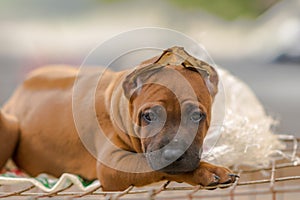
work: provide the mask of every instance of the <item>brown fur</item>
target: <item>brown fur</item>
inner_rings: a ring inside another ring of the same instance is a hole
[[[153,84],[147,84],[137,91],[133,76],[137,71],[125,71],[119,72],[105,71],[97,88],[95,96],[97,119],[105,135],[120,149],[116,151],[111,145],[101,143],[101,137],[95,136],[95,147],[97,154],[114,166],[126,166],[130,168],[148,169],[149,172],[141,173],[124,172],[112,168],[100,162],[86,149],[79,138],[73,117],[72,108],[72,91],[76,78],[81,81],[82,87],[86,89],[77,95],[84,102],[94,94],[90,90],[91,80],[96,80],[99,74],[94,72],[98,70],[87,71],[78,77],[78,70],[67,66],[41,68],[31,73],[21,86],[17,90],[0,112],[0,140],[5,142],[0,147],[0,168],[2,168],[9,157],[13,158],[18,167],[33,176],[43,173],[48,173],[58,177],[63,173],[72,173],[80,175],[87,179],[99,179],[105,190],[123,190],[131,185],[140,186],[167,179],[172,181],[185,182],[192,184],[209,185],[236,181],[234,177],[230,176],[230,170],[203,162],[199,162],[198,166],[195,170],[171,174],[158,170],[151,170],[146,157],[137,157],[127,152],[145,152],[146,147],[158,145],[165,138],[172,139],[177,127],[176,122],[180,121],[179,117],[182,110],[178,107],[191,97],[185,93],[186,89],[176,80],[169,78],[168,74],[175,70],[183,76],[193,88],[197,98],[197,102],[193,99],[193,103],[200,107],[207,115],[204,121],[196,129],[197,133],[186,159],[196,151],[201,149],[204,138],[209,127],[211,108],[214,94],[210,93],[204,76],[192,70],[179,65],[172,65],[168,64],[164,68],[151,72],[151,76],[148,76],[141,80],[144,84],[148,81],[163,80],[178,93],[182,95],[179,99],[166,88]],[[137,135],[144,131],[133,128],[133,123],[140,124],[138,110],[147,102],[161,102],[162,106],[166,108],[168,118],[161,132],[154,136],[146,139],[140,139]],[[78,128],[87,129],[86,133],[92,133],[95,127],[89,127],[90,116],[85,116],[84,121],[85,127]],[[112,114],[122,123],[119,129],[111,118]],[[150,63],[155,62],[156,58],[145,62],[140,68]],[[187,129],[183,137],[189,137]],[[145,76],[143,71],[138,78]],[[111,106],[116,109],[111,110]]]

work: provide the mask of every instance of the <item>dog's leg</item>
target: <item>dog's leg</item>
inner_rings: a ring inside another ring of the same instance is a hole
[[[13,155],[19,136],[19,129],[18,120],[14,117],[4,113],[1,109],[0,111],[0,169],[2,169],[6,163],[9,158]]]
[[[106,149],[105,154],[110,161],[106,160],[106,162],[110,162],[109,165],[111,166],[107,166],[98,161],[97,172],[98,179],[99,179],[102,186],[103,190],[110,191],[121,191],[126,189],[131,186],[138,186],[136,187],[142,186],[163,180],[164,180],[164,174],[160,172],[154,171],[149,167],[145,157],[141,156],[134,155],[133,153],[127,152],[123,150],[114,151],[110,151]],[[133,172],[128,172],[120,170],[125,168],[130,170]],[[139,171],[142,169],[144,172]],[[136,170],[136,172],[133,171]]]
[[[232,173],[229,169],[222,167],[213,165],[202,161],[199,165],[199,168],[192,172],[183,173],[179,174],[167,174],[155,171],[151,171],[146,173],[131,173],[120,171],[104,165],[99,162],[97,167],[98,177],[104,190],[111,191],[120,191],[124,190],[130,186],[142,186],[163,180],[167,180],[179,182],[179,183],[184,182],[188,183],[192,185],[213,186],[220,184],[225,184],[234,183],[237,176]],[[128,157],[124,157],[118,164],[117,162],[116,165],[123,165],[127,166],[130,165],[134,166],[135,165],[139,166],[144,165],[145,169],[149,168],[145,160],[140,159],[136,159],[137,157],[132,157]],[[126,153],[122,152],[125,154],[119,156],[126,156]]]
[[[152,170],[149,166],[144,156],[139,156],[129,152],[119,149],[120,150],[104,148],[105,150],[104,155],[103,152],[100,160],[104,161],[110,166],[107,166],[98,161],[97,171],[97,175],[104,190],[111,191],[119,191],[127,189],[130,186],[142,186],[163,180],[167,180],[179,182],[184,182],[188,183],[192,185],[213,186],[220,184],[226,184],[235,182],[237,176],[233,174],[230,170],[224,167],[218,166],[213,165],[205,162],[200,162],[199,166],[195,171],[178,174],[168,174],[161,172]],[[125,172],[130,170],[133,172]]]

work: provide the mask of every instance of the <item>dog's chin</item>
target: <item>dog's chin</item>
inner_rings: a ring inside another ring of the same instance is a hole
[[[160,170],[159,171],[172,175],[184,173],[190,172],[195,170],[198,166],[197,164],[197,166],[193,166],[188,168],[189,167],[180,167],[176,165],[172,164],[168,166],[164,168],[163,168]]]
[[[153,170],[163,172],[171,175],[189,172],[193,171],[199,167],[200,159],[198,158],[194,159],[183,159],[175,161],[172,163],[164,167],[162,167],[162,163],[155,161],[148,161],[148,162]]]

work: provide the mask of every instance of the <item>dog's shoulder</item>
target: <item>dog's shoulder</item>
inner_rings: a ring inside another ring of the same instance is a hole
[[[61,65],[57,65],[59,66],[47,66],[39,68],[30,73],[25,80],[23,85],[31,89],[44,89],[57,88],[61,88],[61,89],[70,87],[73,85],[78,73],[78,69],[77,69],[73,67]]]

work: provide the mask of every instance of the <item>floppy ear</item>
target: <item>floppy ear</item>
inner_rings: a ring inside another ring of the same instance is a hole
[[[218,87],[219,79],[218,75],[216,71],[212,66],[208,65],[207,65],[209,69],[208,69],[210,74],[208,78],[205,81],[209,91],[212,97],[213,100],[218,92]]]
[[[169,53],[169,49],[163,52],[160,56],[156,56],[143,62],[129,74],[126,76],[122,86],[123,86],[124,93],[127,99],[130,99],[130,97],[141,89],[142,84],[154,73],[170,63],[171,60],[174,59],[173,54]]]
[[[212,99],[214,99],[218,91],[218,84],[219,80],[218,75],[215,69],[211,66],[203,61],[197,60],[198,65],[189,65],[189,63],[183,63],[184,66],[189,69],[194,69],[198,71],[201,75],[204,80]]]
[[[146,66],[142,65],[135,69],[129,74],[126,76],[122,86],[124,91],[124,93],[127,99],[129,100],[134,93],[139,91],[141,88],[143,83],[154,73],[163,67],[163,66],[154,63]]]
[[[173,56],[177,58],[171,60],[176,60],[175,64],[174,62],[169,64],[179,65],[180,64],[186,68],[189,69],[199,72],[205,82],[205,83],[212,98],[213,100],[218,91],[218,81],[219,83],[218,75],[216,71],[212,66],[207,63],[196,58],[190,55],[181,47],[176,47],[176,46],[167,50],[167,51],[172,52]]]
[[[131,96],[140,89],[141,89],[142,84],[154,73],[162,68],[168,64],[171,58],[170,55],[171,57],[170,51],[166,50],[159,56],[157,56],[147,60],[143,62],[128,75],[126,76],[122,86],[123,86],[124,93],[127,99],[130,99]]]

